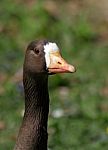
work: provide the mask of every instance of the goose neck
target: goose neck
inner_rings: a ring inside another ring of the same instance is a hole
[[[37,75],[36,77],[24,75],[23,79],[25,95],[25,111],[22,125],[20,129],[16,145],[16,149],[14,150],[21,150],[19,149],[28,150],[47,150],[47,137],[48,139],[47,132],[47,124],[49,108],[49,103],[48,84],[48,77],[46,76],[39,76]]]

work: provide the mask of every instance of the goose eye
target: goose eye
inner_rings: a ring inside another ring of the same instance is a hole
[[[39,54],[39,50],[38,49],[34,49],[35,54],[38,55]]]

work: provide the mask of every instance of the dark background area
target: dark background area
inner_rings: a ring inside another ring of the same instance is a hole
[[[75,74],[67,74],[57,75],[49,77],[50,107],[49,121],[48,125],[49,141],[49,145],[48,143],[49,150],[108,150],[108,1],[106,0],[66,0],[48,0],[44,1],[40,0],[1,0],[0,3],[0,150],[9,150],[13,149],[23,115],[24,109],[24,101],[22,81],[22,68],[24,56],[24,52],[30,41],[37,39],[46,38],[57,43],[61,50],[64,58],[70,63],[76,65],[77,71]]]

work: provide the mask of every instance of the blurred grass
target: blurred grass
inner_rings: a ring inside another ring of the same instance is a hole
[[[24,55],[24,51],[23,50],[31,40],[43,38],[47,38],[57,42],[62,51],[63,57],[71,63],[76,65],[78,71],[74,74],[68,74],[52,76],[49,79],[49,88],[51,101],[50,104],[49,127],[49,148],[52,150],[69,150],[73,149],[82,150],[107,150],[108,148],[108,101],[107,102],[108,96],[108,60],[108,44],[104,41],[99,40],[98,32],[94,28],[92,24],[88,19],[88,18],[83,11],[75,19],[70,19],[64,11],[58,15],[54,11],[53,13],[47,10],[43,1],[33,2],[35,1],[21,1],[5,0],[0,2],[0,49],[0,83],[1,81],[0,90],[0,150],[11,150],[15,143],[15,138],[18,132],[22,117],[22,111],[24,106],[21,82],[14,82],[13,77],[16,72],[22,67]],[[63,6],[65,6],[65,2],[62,2]],[[57,112],[59,112],[59,116],[56,116]],[[61,11],[64,10],[61,5]]]

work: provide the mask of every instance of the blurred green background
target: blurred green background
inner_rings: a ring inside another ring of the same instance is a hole
[[[48,39],[56,42],[62,51],[62,54],[65,59],[76,66],[77,70],[76,74],[67,74],[57,75],[49,77],[50,105],[49,124],[48,128],[49,138],[48,146],[50,150],[108,150],[108,12],[108,1],[106,0],[83,0],[45,0],[1,0],[0,3],[0,150],[12,150],[14,146],[23,115],[24,107],[24,101],[22,81],[22,67],[24,56],[24,52],[29,42],[35,39],[47,38]]]

